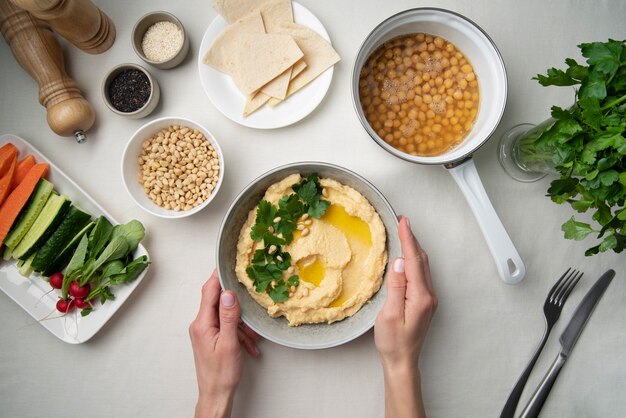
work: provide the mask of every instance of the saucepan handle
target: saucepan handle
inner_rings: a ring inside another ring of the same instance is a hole
[[[506,284],[517,284],[525,277],[525,267],[523,262],[488,197],[472,159],[471,158],[460,164],[449,168],[450,173],[462,191],[480,226],[501,278]]]

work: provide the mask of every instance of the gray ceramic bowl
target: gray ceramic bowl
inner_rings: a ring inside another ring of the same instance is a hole
[[[189,39],[180,20],[170,13],[163,11],[155,11],[142,16],[135,25],[132,32],[132,45],[136,53],[142,60],[155,67],[161,69],[169,69],[175,67],[181,63],[187,55],[189,48]],[[161,21],[165,21],[174,23],[182,31],[183,39],[182,45],[176,54],[170,58],[164,61],[155,61],[147,58],[143,51],[142,44],[143,37],[147,30],[154,24]]]
[[[104,102],[110,110],[119,115],[133,119],[137,119],[145,117],[152,113],[158,105],[160,98],[160,89],[157,81],[146,69],[139,65],[130,63],[121,64],[113,68],[105,77],[102,83],[102,94]],[[122,72],[131,69],[135,69],[144,73],[147,77],[151,85],[151,92],[149,97],[144,106],[132,112],[123,112],[114,107],[109,96],[109,86],[116,76]]]
[[[268,315],[267,311],[254,301],[244,286],[239,283],[235,274],[236,250],[239,233],[249,213],[259,202],[270,185],[294,173],[307,174],[316,173],[321,177],[332,178],[355,189],[365,196],[377,211],[387,229],[387,247],[389,260],[399,256],[401,252],[397,231],[397,216],[385,197],[370,183],[362,177],[346,169],[330,164],[318,162],[300,162],[279,167],[262,175],[251,183],[235,198],[222,222],[217,242],[217,264],[221,284],[224,289],[233,291],[237,294],[241,307],[241,315],[246,324],[266,339],[285,346],[302,349],[318,349],[334,347],[353,340],[369,330],[374,324],[377,315],[384,302],[386,295],[384,284],[376,295],[353,316],[332,324],[309,324],[291,328],[284,317],[273,318]]]

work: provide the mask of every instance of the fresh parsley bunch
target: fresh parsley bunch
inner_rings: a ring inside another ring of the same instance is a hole
[[[606,42],[583,43],[579,47],[588,65],[581,65],[571,58],[565,60],[568,69],[563,70],[552,68],[547,71],[547,75],[538,75],[534,78],[543,86],[578,86],[575,103],[569,110],[554,106],[551,113],[556,122],[542,133],[535,144],[537,151],[550,151],[556,170],[562,175],[559,179],[552,181],[547,193],[554,202],[561,204],[567,202],[578,212],[594,211],[592,218],[600,225],[599,229],[572,218],[563,224],[562,229],[567,239],[581,240],[592,234],[596,234],[601,243],[585,251],[587,256],[610,250],[620,253],[626,247],[626,210],[624,206],[626,194],[626,41],[610,40]]]
[[[290,275],[286,281],[282,278],[283,272],[289,269],[291,265],[291,257],[289,253],[282,251],[282,246],[291,243],[296,229],[298,220],[305,214],[317,219],[324,214],[330,202],[322,199],[322,189],[317,174],[313,173],[292,187],[294,193],[282,197],[279,201],[277,206],[265,200],[261,201],[257,207],[255,223],[252,227],[250,235],[253,240],[257,242],[263,241],[264,247],[254,252],[251,264],[246,270],[248,277],[252,279],[257,292],[267,292],[274,302],[285,302],[288,298],[288,287],[299,285],[299,277],[294,274]]]

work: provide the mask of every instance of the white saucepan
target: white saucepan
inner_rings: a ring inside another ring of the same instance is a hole
[[[418,8],[404,11],[393,16],[380,23],[366,38],[359,51],[354,65],[352,77],[352,92],[353,102],[359,119],[370,136],[383,148],[395,156],[414,163],[445,166],[458,184],[466,198],[481,228],[502,280],[509,284],[516,284],[524,278],[525,268],[522,260],[486,194],[471,156],[473,152],[486,142],[493,133],[499,123],[505,108],[507,93],[507,80],[505,67],[501,55],[493,42],[483,30],[465,17],[447,10],[432,8]],[[480,103],[476,121],[471,131],[461,144],[445,153],[437,156],[417,156],[402,152],[387,143],[379,137],[366,120],[359,98],[359,76],[362,68],[370,54],[383,43],[398,36],[412,33],[424,33],[439,36],[451,42],[463,52],[474,68],[479,84]]]

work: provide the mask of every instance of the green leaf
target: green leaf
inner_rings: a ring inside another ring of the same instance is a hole
[[[611,41],[606,43],[596,42],[579,44],[583,56],[587,59],[588,64],[595,66],[594,70],[598,71],[611,76],[616,72],[620,65],[620,59],[624,46],[622,42],[609,40]]]
[[[563,71],[559,69],[553,68],[547,69],[547,75],[537,74],[533,79],[537,80],[542,86],[569,86],[579,84],[579,81],[574,79]]]
[[[601,243],[599,247],[599,252],[604,252],[610,249],[614,249],[617,245],[617,240],[616,235],[612,234],[605,237],[605,238]]]
[[[306,180],[297,191],[297,195],[306,203],[311,204],[315,202],[317,195],[318,197],[316,183],[313,181]]]
[[[281,279],[277,281],[277,285],[269,290],[269,295],[275,303],[279,303],[288,300],[288,289],[285,281]]]
[[[84,264],[87,253],[88,247],[88,237],[84,234],[75,250],[75,251],[66,268],[65,272],[65,276],[73,276],[75,272],[82,268]]]
[[[561,195],[565,194],[569,194],[575,191],[577,184],[578,186],[579,180],[571,177],[566,177],[568,178],[564,178],[553,180],[548,190],[548,194],[551,196]]]
[[[605,75],[601,73],[592,72],[587,79],[583,82],[579,91],[579,97],[584,98],[593,98],[601,100],[607,96],[606,83]]]
[[[601,173],[600,172],[599,179],[603,186],[609,186],[618,181],[619,177],[619,173],[617,171],[613,170],[608,170]]]
[[[626,208],[625,208],[618,212],[617,217],[618,219],[622,221],[626,221]]]
[[[144,255],[137,258],[125,266],[125,268],[117,274],[112,275],[110,278],[112,283],[117,284],[126,284],[130,283],[136,279],[150,263],[148,257]]]
[[[267,232],[263,235],[263,239],[265,246],[275,245],[278,246],[285,244],[286,242],[285,240],[280,238],[275,235],[271,234]]]
[[[299,276],[295,275],[293,275],[288,278],[287,283],[290,286],[299,286]]]
[[[562,230],[566,239],[581,240],[587,237],[591,233],[595,232],[589,224],[584,223],[576,221],[573,217],[566,222],[562,225]]]
[[[576,80],[581,80],[585,79],[588,75],[588,68],[579,64],[572,58],[567,58],[565,61],[569,68],[566,70],[566,74],[572,78]]]
[[[125,264],[120,260],[115,260],[108,262],[103,265],[101,275],[102,277],[107,278],[111,276],[119,273],[123,271],[125,267]]]
[[[603,118],[600,106],[600,102],[597,98],[591,97],[584,97],[578,100],[578,104],[582,110],[581,115],[586,124],[597,130],[601,129],[601,123]]]
[[[101,216],[96,219],[94,228],[92,230],[89,235],[89,251],[88,249],[89,258],[96,259],[100,254],[110,240],[113,229],[113,225],[103,216]]]
[[[111,235],[111,240],[118,236],[122,236],[126,239],[128,244],[129,252],[133,252],[137,247],[139,243],[145,236],[145,229],[142,223],[137,220],[132,220],[125,224],[116,225],[113,229]]]
[[[571,201],[570,204],[577,212],[582,213],[586,212],[591,206],[593,202],[588,200],[584,200],[580,199],[582,200]]]
[[[316,219],[318,219],[322,216],[323,216],[326,210],[330,204],[330,202],[326,200],[319,200],[314,204],[310,206],[308,212],[310,216]]]

